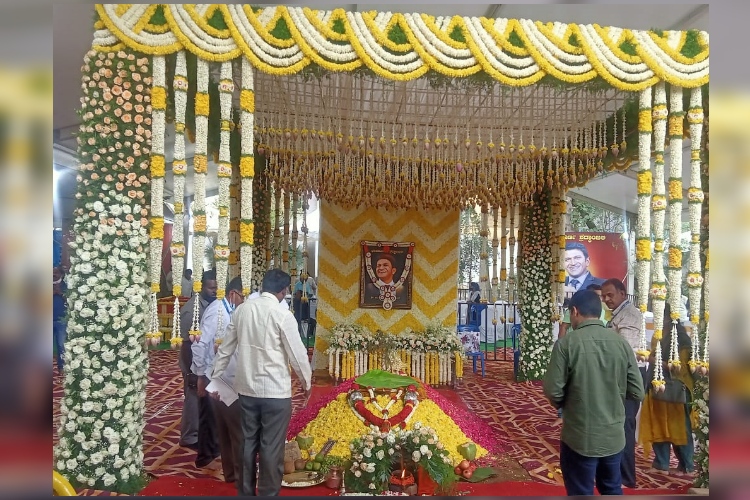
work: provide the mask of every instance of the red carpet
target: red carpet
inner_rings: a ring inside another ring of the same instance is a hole
[[[145,489],[140,492],[139,496],[236,496],[237,492],[234,486],[226,483],[210,479],[191,478],[174,476],[162,476],[150,483]],[[509,482],[480,484],[471,484],[462,482],[457,485],[457,494],[476,496],[566,496],[565,487],[535,482]],[[281,488],[280,496],[338,496],[338,492],[327,488],[323,485],[313,487],[296,489]],[[662,495],[673,495],[687,492],[687,486],[681,491],[672,489],[624,490],[625,495],[657,496]]]

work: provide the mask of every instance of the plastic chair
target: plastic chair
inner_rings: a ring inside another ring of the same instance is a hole
[[[467,357],[472,358],[472,367],[473,373],[477,373],[477,358],[480,362],[481,372],[481,376],[484,377],[485,375],[485,361],[486,357],[485,352],[481,350],[477,352],[471,352],[467,353]]]

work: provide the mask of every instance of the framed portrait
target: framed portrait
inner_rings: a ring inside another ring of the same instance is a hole
[[[360,303],[359,308],[381,308],[385,310],[398,309],[412,309],[412,287],[414,242],[361,241]]]

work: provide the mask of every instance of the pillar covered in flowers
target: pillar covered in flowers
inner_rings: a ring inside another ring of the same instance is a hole
[[[149,363],[142,336],[147,329],[149,288],[147,251],[150,186],[149,168],[151,113],[151,60],[125,50],[106,53],[89,51],[83,59],[81,123],[78,139],[78,153],[81,164],[77,187],[68,281],[68,337],[66,345],[65,392],[60,402],[59,441],[53,450],[53,467],[78,488],[110,489],[135,494],[145,483],[142,441],[148,368]]]
[[[552,266],[552,254],[549,242],[555,230],[552,225],[551,194],[550,190],[543,190],[541,194],[535,195],[531,204],[526,207],[522,224],[519,267],[519,305],[522,322],[522,330],[520,343],[521,357],[518,376],[518,380],[540,380],[545,373],[551,351],[552,343],[552,332],[551,328],[552,312],[546,305],[550,303],[552,292],[551,270]]]

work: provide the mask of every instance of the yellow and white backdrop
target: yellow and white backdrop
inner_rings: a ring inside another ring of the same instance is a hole
[[[319,254],[317,328],[314,362],[314,369],[327,368],[328,356],[322,355],[328,347],[327,338],[330,328],[339,322],[357,323],[373,331],[378,329],[393,334],[399,334],[409,329],[420,330],[431,321],[452,327],[456,320],[456,288],[458,268],[459,213],[455,211],[381,210],[363,207],[348,209],[322,201],[320,215],[320,241]],[[359,309],[359,292],[361,257],[360,240],[414,241],[412,310]]]

